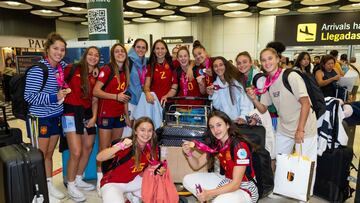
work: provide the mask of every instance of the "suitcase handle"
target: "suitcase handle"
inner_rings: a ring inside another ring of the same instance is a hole
[[[30,135],[31,143],[34,148],[39,148],[38,145],[39,147],[38,140],[38,136],[37,136],[39,131],[38,126],[38,117],[36,117],[33,115],[29,115],[30,131]]]
[[[9,127],[7,121],[6,111],[6,107],[2,105],[0,105],[1,110],[2,108],[4,122],[5,128],[6,133],[9,133]]]

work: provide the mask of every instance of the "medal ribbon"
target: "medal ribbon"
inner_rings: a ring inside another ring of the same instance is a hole
[[[255,88],[255,94],[260,95],[260,94],[264,94],[268,89],[278,78],[279,77],[282,70],[281,68],[278,68],[277,72],[275,73],[273,77],[272,78],[269,74],[266,79],[265,84],[262,90],[261,90],[257,88]]]

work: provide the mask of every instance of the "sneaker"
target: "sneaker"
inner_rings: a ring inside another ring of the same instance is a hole
[[[53,183],[48,183],[48,189],[49,195],[50,195],[55,198],[58,199],[63,199],[65,197],[64,193],[63,193],[57,189],[51,184]]]
[[[76,187],[85,191],[90,191],[95,190],[95,186],[82,180],[81,178],[76,178],[75,183]]]
[[[81,191],[80,192],[76,186],[68,185],[68,193],[71,199],[77,202],[82,202],[86,200],[86,199],[83,193]]]

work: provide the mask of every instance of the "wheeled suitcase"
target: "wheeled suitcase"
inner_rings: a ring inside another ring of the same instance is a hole
[[[45,202],[44,203],[49,202],[43,155],[40,150],[37,149],[28,144],[14,144],[0,148],[0,202],[13,203],[32,203],[34,199],[38,199],[37,203]]]
[[[32,120],[31,129],[32,127],[31,138],[33,145],[27,144],[13,144],[0,148],[0,203],[48,203],[49,201],[43,154],[37,147],[37,121]]]
[[[22,143],[22,133],[20,129],[18,128],[10,128],[7,122],[7,119],[5,110],[5,106],[0,106],[0,108],[3,112],[3,118],[0,123],[0,147],[1,147],[13,144],[18,144]]]
[[[350,174],[350,165],[352,160],[353,154],[353,150],[348,147],[344,146],[339,146],[341,147],[331,150],[327,150],[321,155],[323,156],[318,156],[317,163],[316,175],[314,189],[314,194],[329,201],[333,203],[343,202],[350,197],[351,193],[349,185],[348,177]]]

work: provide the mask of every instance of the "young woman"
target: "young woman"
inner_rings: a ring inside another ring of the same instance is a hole
[[[314,73],[315,75],[316,80],[322,91],[324,95],[324,97],[336,97],[336,84],[338,80],[339,80],[341,76],[334,69],[334,65],[336,61],[334,57],[330,55],[326,55],[321,58],[321,60],[320,65],[321,69],[319,69]]]
[[[196,77],[201,76],[203,76],[203,79],[205,82],[206,87],[211,85],[213,81],[211,66],[212,66],[212,59],[207,53],[205,47],[199,42],[201,41],[195,40],[193,44],[193,49],[192,53],[195,60],[195,68],[194,66],[192,70],[193,72],[188,72],[188,77],[191,78],[193,77],[193,73],[194,71]]]
[[[126,138],[114,145],[101,151],[97,156],[97,160],[102,162],[107,160],[112,159],[110,166],[114,166],[116,167],[104,174],[104,176],[101,181],[101,188],[102,198],[104,203],[124,203],[124,193],[127,193],[127,198],[132,200],[130,202],[140,202],[141,194],[142,177],[141,175],[144,170],[152,160],[158,160],[159,156],[158,146],[156,142],[157,140],[152,120],[147,117],[141,117],[135,121],[135,122],[132,138]],[[116,164],[117,161],[122,159],[130,153],[133,153],[129,159],[123,163],[119,165]]]
[[[60,200],[66,196],[54,187],[52,181],[52,158],[59,136],[62,132],[61,125],[61,116],[63,113],[63,102],[62,102],[68,93],[68,89],[62,89],[66,87],[65,83],[63,71],[66,65],[66,63],[62,60],[65,55],[66,43],[64,39],[57,33],[50,33],[44,45],[46,51],[46,55],[45,59],[38,61],[48,67],[48,77],[44,87],[41,91],[43,80],[43,70],[39,67],[35,67],[30,70],[29,71],[26,77],[26,83],[24,95],[25,100],[29,105],[29,114],[30,114],[38,118],[39,139],[38,137],[39,148],[44,154],[46,176],[49,195]],[[27,127],[28,135],[30,135],[30,123],[27,121]]]
[[[166,102],[168,97],[175,95],[177,91],[178,83],[176,76],[175,68],[173,66],[172,58],[170,54],[166,43],[162,40],[156,40],[154,44],[150,55],[149,64],[147,68],[146,78],[145,81],[144,92],[146,96],[146,101],[149,103],[154,103],[155,99],[153,94],[150,92],[154,92],[157,98],[162,105]]]
[[[196,78],[192,78],[190,79],[186,77],[188,70],[189,72],[190,58],[190,53],[186,46],[182,46],[184,47],[180,47],[177,53],[177,60],[180,64],[180,68],[177,68],[177,80],[179,84],[179,88],[177,96],[182,97],[203,97],[206,92],[205,81],[203,80],[203,76],[199,76]],[[205,118],[190,116],[188,115],[195,114],[204,114],[204,109],[191,105],[204,105],[204,101],[200,100],[191,101],[187,100],[180,100],[175,102],[178,104],[185,105],[180,108],[176,109],[184,115],[179,118],[182,122],[193,123],[203,123],[205,120]]]
[[[64,113],[62,120],[63,129],[68,143],[70,154],[67,170],[68,186],[67,185],[68,193],[73,200],[81,202],[86,200],[85,196],[79,189],[90,191],[95,189],[94,185],[87,183],[82,180],[82,175],[87,165],[89,157],[91,153],[94,142],[96,131],[95,125],[97,117],[98,99],[92,96],[93,88],[96,82],[96,78],[93,71],[98,68],[100,53],[98,47],[92,46],[86,49],[78,64],[70,65],[64,70],[65,79],[72,90],[72,92],[68,94],[64,102]]]
[[[260,52],[260,59],[263,67],[268,75],[265,84],[267,91],[261,95],[261,99],[259,103],[254,88],[247,88],[247,93],[260,113],[265,113],[269,105],[274,104],[278,112],[279,117],[278,126],[276,134],[276,154],[280,153],[291,154],[293,150],[294,145],[302,143],[302,154],[309,157],[311,160],[316,161],[317,155],[317,128],[315,112],[310,111],[310,101],[305,84],[300,75],[290,72],[288,80],[294,94],[287,90],[282,81],[283,72],[279,65],[279,57],[276,51],[271,48],[266,48]],[[299,150],[300,145],[296,145],[296,149]]]
[[[237,123],[242,124],[246,124],[246,117],[254,108],[253,104],[249,99],[246,94],[245,89],[239,82],[238,72],[237,72],[235,67],[224,58],[222,57],[215,57],[213,61],[212,68],[217,76],[216,80],[214,81],[213,85],[207,87],[207,92],[212,100],[214,108],[222,111],[226,113],[231,119]]]
[[[111,141],[121,137],[123,130],[126,125],[130,126],[130,121],[128,115],[128,102],[130,98],[125,92],[129,84],[129,74],[127,53],[125,48],[122,44],[118,43],[112,46],[110,56],[110,63],[102,67],[93,91],[94,96],[99,98],[97,125],[99,129],[99,151],[100,151],[110,146]],[[98,184],[102,176],[99,167],[98,169]]]
[[[240,52],[236,57],[235,62],[236,60],[236,66],[240,73],[240,77],[241,83],[243,86],[244,87],[248,87],[252,86],[253,82],[253,79],[256,74],[260,73],[253,64],[252,61],[250,54],[246,51],[242,52]],[[258,80],[256,86],[259,87],[263,87],[264,83],[264,81]]]
[[[252,164],[251,150],[248,143],[245,140],[238,132],[236,125],[232,121],[226,114],[220,111],[213,111],[208,118],[208,127],[210,130],[210,143],[208,147],[189,141],[185,141],[182,146],[184,152],[190,165],[194,169],[198,169],[208,163],[213,163],[215,157],[219,159],[220,165],[225,170],[225,178],[215,173],[194,173],[185,176],[183,182],[184,187],[195,195],[202,202],[215,198],[213,202],[218,203],[225,203],[229,202],[236,203],[256,203],[259,197],[257,188],[254,181],[256,179],[254,170]],[[192,154],[194,146],[206,152],[197,157]],[[195,187],[198,183],[202,189],[201,192]]]
[[[236,62],[237,68],[240,73],[240,80],[243,87],[249,87],[253,86],[253,80],[256,75],[260,72],[253,66],[252,61],[250,54],[246,51],[239,53],[236,58]],[[274,160],[276,155],[274,145],[275,145],[274,130],[272,123],[271,116],[269,111],[274,109],[276,114],[276,109],[271,105],[268,110],[265,114],[262,114],[255,109],[250,112],[249,116],[256,114],[261,120],[262,124],[266,130],[266,139],[265,146],[266,150],[268,150],[270,154],[272,159]],[[260,89],[264,88],[265,78],[261,77],[256,80],[256,86]],[[273,170],[275,167],[275,161],[272,162]],[[277,119],[275,116],[273,119]],[[248,124],[252,124],[251,122]]]
[[[129,115],[132,122],[133,122],[134,118],[132,117],[133,113],[137,106],[142,92],[145,84],[146,71],[147,59],[145,55],[148,49],[148,43],[143,39],[140,38],[136,39],[131,49],[129,50],[128,54],[130,65],[130,82],[129,91],[131,94],[131,98],[128,104]]]
[[[294,70],[295,69],[299,70],[304,73],[311,74],[311,58],[309,53],[307,52],[301,52],[298,56],[294,66]]]

